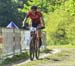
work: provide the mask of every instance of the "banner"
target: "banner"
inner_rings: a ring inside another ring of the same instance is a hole
[[[3,51],[4,55],[14,54],[13,53],[13,29],[2,29],[2,33],[3,41]]]
[[[13,47],[13,52],[16,54],[18,54],[22,52],[21,49],[21,31],[16,29],[14,29],[13,32],[14,36],[13,34],[13,44],[14,42]]]
[[[22,50],[29,49],[30,39],[30,31],[21,31],[21,42]]]
[[[26,51],[30,49],[29,46],[30,48],[30,31],[21,30],[17,29],[7,29],[3,28],[2,31],[2,35],[3,41],[2,46],[3,56],[12,55],[19,54],[24,51]],[[44,32],[42,32],[42,45],[41,49],[45,49],[46,47],[46,33]]]

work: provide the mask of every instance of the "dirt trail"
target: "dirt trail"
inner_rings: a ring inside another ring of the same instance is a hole
[[[44,53],[40,55],[40,58],[45,58],[53,54],[54,54],[58,53],[62,51],[61,49],[54,49],[49,53]],[[31,62],[33,62],[29,60],[31,59],[29,59],[25,61],[17,64],[12,64],[12,66],[16,66],[27,63]],[[34,62],[36,60],[34,57]]]

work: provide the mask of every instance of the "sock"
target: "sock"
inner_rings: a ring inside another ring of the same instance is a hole
[[[40,37],[39,39],[39,44],[40,48],[42,44],[42,41]]]

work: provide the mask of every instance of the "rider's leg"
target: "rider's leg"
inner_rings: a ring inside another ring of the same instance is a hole
[[[38,32],[37,37],[39,41],[39,46],[40,48],[42,44],[41,37],[41,33],[42,35],[41,29],[39,30],[38,30],[37,34]]]

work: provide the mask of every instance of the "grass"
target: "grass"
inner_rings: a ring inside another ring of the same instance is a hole
[[[3,52],[2,49],[2,44],[0,42],[0,57],[1,57]]]
[[[57,48],[61,48],[63,51],[59,53],[52,55],[49,56],[49,57],[37,60],[33,61],[29,63],[27,63],[20,65],[16,65],[19,66],[75,66],[75,51],[74,53],[75,49],[75,46],[71,45],[61,45],[57,46],[49,46],[46,48],[50,49]]]
[[[75,48],[75,45],[74,45],[68,44],[70,45],[48,45],[47,48],[49,49],[60,48]]]
[[[28,52],[24,52],[24,53],[17,55],[16,55],[11,58],[6,58],[0,65],[1,66],[5,66],[10,64],[19,62],[19,61],[28,59],[29,57],[29,56]]]

